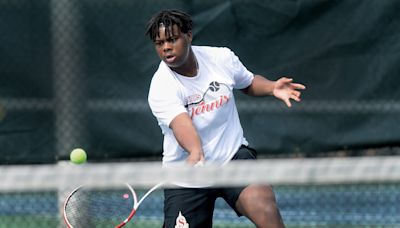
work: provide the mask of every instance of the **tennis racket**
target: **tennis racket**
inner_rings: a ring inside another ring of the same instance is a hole
[[[139,201],[135,190],[128,184],[126,184],[119,189],[103,191],[98,190],[86,187],[85,185],[80,186],[72,191],[67,197],[64,204],[63,211],[64,221],[69,228],[105,227],[113,227],[117,228],[125,226],[135,214],[140,205],[144,199],[164,183],[159,183],[146,192]]]

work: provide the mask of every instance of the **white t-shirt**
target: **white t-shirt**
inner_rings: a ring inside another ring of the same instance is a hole
[[[233,93],[233,89],[242,89],[248,87],[251,83],[254,77],[253,73],[247,70],[237,57],[230,49],[226,48],[199,46],[191,46],[198,62],[199,70],[197,75],[193,77],[188,77],[180,75],[174,72],[162,61],[152,79],[148,97],[148,101],[151,109],[158,122],[164,136],[163,147],[163,167],[169,167],[185,163],[188,153],[180,146],[175,138],[173,133],[169,126],[172,120],[179,114],[186,112],[190,116],[197,131],[201,139],[206,164],[213,164],[222,165],[230,161],[242,144],[249,145],[244,137],[237,110]]]

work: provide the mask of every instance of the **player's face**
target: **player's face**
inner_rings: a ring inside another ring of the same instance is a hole
[[[172,27],[160,27],[159,34],[156,38],[154,44],[155,42],[155,48],[159,56],[169,67],[173,68],[178,68],[183,66],[186,62],[190,53],[190,47],[192,40],[192,35],[191,31],[186,34],[181,32],[177,25],[173,25]],[[168,37],[166,32],[167,28],[169,31]]]

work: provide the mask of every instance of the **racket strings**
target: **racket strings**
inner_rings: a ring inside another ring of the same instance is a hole
[[[79,189],[70,197],[65,206],[65,212],[67,216],[66,218],[73,228],[86,227],[114,227],[126,219],[133,209],[134,201],[133,195],[129,190],[113,191],[98,191],[83,189]]]

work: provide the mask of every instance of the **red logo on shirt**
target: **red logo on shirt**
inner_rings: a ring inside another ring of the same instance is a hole
[[[220,83],[216,81],[212,81],[207,89],[202,96],[196,94],[188,96],[185,100],[186,104],[185,106],[191,114],[192,120],[196,116],[206,113],[211,112],[219,108],[220,108],[230,100],[231,90],[229,86],[223,83]]]
[[[225,95],[221,96],[220,95],[219,99],[206,103],[207,102],[202,102],[196,106],[191,108],[191,118],[193,119],[195,115],[200,115],[207,112],[211,112],[215,109],[217,109],[221,107],[229,101],[229,97]]]

